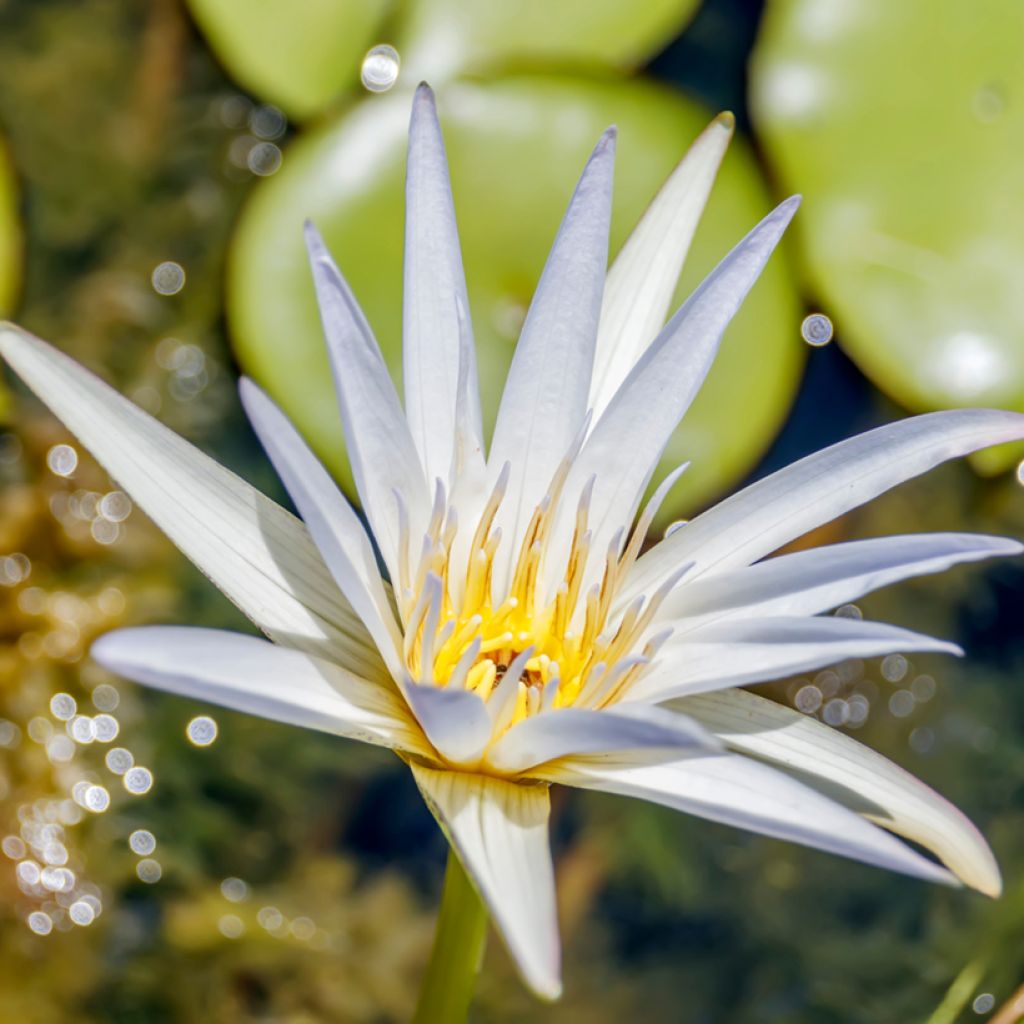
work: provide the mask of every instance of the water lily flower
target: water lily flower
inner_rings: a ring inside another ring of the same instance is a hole
[[[431,92],[422,86],[414,99],[409,143],[404,300],[404,405],[397,394],[370,328],[316,229],[307,225],[308,246],[355,483],[369,530],[281,411],[251,380],[240,383],[244,409],[303,519],[299,520],[150,417],[62,353],[13,326],[0,329],[0,350],[7,361],[160,527],[269,639],[210,629],[154,626],[113,631],[92,648],[98,662],[135,681],[257,715],[392,748],[406,762],[530,988],[548,999],[560,993],[560,954],[548,829],[551,784],[623,794],[926,879],[999,893],[999,870],[982,836],[961,813],[915,778],[841,732],[740,688],[838,662],[899,652],[960,652],[955,645],[889,625],[823,614],[884,584],[1023,549],[1015,540],[946,532],[856,541],[764,559],[792,540],[947,459],[1024,436],[1024,416],[1004,411],[957,410],[905,419],[839,443],[756,482],[643,550],[656,509],[685,467],[669,475],[643,510],[640,502],[664,447],[704,380],[726,327],[774,249],[798,204],[788,199],[753,229],[665,323],[677,276],[733,128],[727,114],[712,122],[669,178],[606,274],[615,131],[599,139],[570,202],[522,328],[489,447],[485,448],[470,317],[442,138]]]

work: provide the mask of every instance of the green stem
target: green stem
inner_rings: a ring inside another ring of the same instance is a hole
[[[940,1004],[928,1019],[926,1024],[954,1024],[983,979],[987,966],[984,958],[980,957],[969,963],[962,969],[949,988]]]
[[[461,1024],[466,1020],[483,952],[487,926],[487,911],[453,850],[449,849],[442,899],[431,956],[422,984],[413,1024]]]

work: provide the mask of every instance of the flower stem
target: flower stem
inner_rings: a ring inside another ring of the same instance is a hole
[[[485,944],[487,924],[487,911],[453,850],[449,849],[442,900],[430,960],[422,984],[413,1024],[461,1024],[466,1020]]]

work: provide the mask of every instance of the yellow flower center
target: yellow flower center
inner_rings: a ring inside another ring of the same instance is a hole
[[[438,495],[415,576],[407,571],[408,530],[403,526],[399,607],[404,627],[404,656],[412,679],[442,687],[459,686],[490,702],[503,681],[507,706],[495,723],[495,738],[519,721],[544,710],[575,705],[597,709],[615,701],[645,669],[667,636],[667,631],[641,643],[669,587],[662,588],[648,602],[640,596],[620,615],[613,615],[613,601],[622,581],[638,556],[655,510],[648,506],[627,545],[623,545],[625,531],[620,529],[606,549],[600,580],[582,592],[592,538],[588,526],[591,486],[584,488],[578,504],[572,541],[566,556],[561,581],[552,594],[544,592],[541,569],[548,554],[555,512],[569,469],[568,460],[560,466],[546,496],[535,509],[520,545],[506,596],[496,604],[492,592],[494,563],[502,537],[493,524],[504,495],[507,474],[503,472],[478,520],[459,588],[452,588],[452,550],[456,529],[451,513],[445,520],[443,500]]]

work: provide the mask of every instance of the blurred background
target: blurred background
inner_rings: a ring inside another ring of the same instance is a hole
[[[491,415],[538,272],[586,153],[609,122],[620,127],[613,251],[693,137],[721,109],[735,110],[740,126],[686,269],[682,296],[773,203],[796,190],[806,195],[793,232],[731,327],[709,384],[673,440],[667,462],[694,459],[661,526],[812,450],[907,413],[966,404],[1024,408],[1024,8],[1007,0],[642,0],[502,0],[472,5],[453,0],[0,0],[0,310],[99,371],[142,406],[282,501],[284,495],[241,417],[234,382],[244,370],[281,400],[344,485],[350,480],[301,246],[303,217],[320,224],[398,372],[404,140],[412,88],[425,77],[436,87],[450,158],[486,399]],[[428,952],[446,847],[404,767],[386,753],[150,693],[106,676],[85,655],[92,638],[115,625],[160,621],[248,628],[35,400],[12,386],[0,407],[0,1020],[33,1022],[389,1022],[408,1018]],[[479,1021],[867,1024],[1013,1023],[1024,1013],[1024,632],[1020,629],[1024,568],[1004,563],[904,584],[845,609],[959,641],[968,658],[858,661],[760,689],[883,751],[962,806],[990,838],[1007,878],[1002,901],[946,890],[609,796],[557,793],[553,833],[566,955],[566,998],[546,1008],[525,995],[497,941],[491,941],[473,1015]],[[820,530],[804,543],[948,528],[1024,536],[1023,451],[1003,448],[935,472]]]

